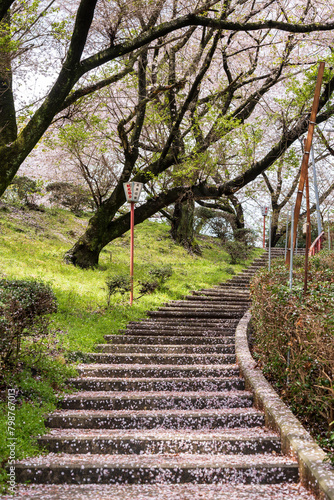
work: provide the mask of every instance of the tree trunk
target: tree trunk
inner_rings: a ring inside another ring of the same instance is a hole
[[[0,52],[0,132],[1,130],[0,139],[0,145],[2,146],[12,143],[17,137],[17,129],[15,109],[12,87],[11,55],[10,47],[3,43]],[[10,13],[8,12],[0,24],[0,29],[3,33],[5,39],[6,35],[9,40],[10,28]]]
[[[199,255],[202,253],[199,246],[195,241],[194,236],[194,201],[192,197],[184,201],[181,199],[176,202],[172,219],[172,224],[170,233],[174,241],[180,244],[190,252]]]

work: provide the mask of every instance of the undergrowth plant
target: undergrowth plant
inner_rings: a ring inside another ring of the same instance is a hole
[[[303,288],[304,273],[302,257],[296,257],[294,262],[292,291],[288,285],[288,270],[282,261],[273,262],[271,272],[263,270],[255,276],[251,284],[252,306],[252,321],[255,342],[254,354],[268,379],[274,384],[294,412],[302,421],[322,442],[326,442],[328,451],[334,461],[333,430],[334,408],[334,253],[325,251],[310,259],[308,291],[305,295]]]

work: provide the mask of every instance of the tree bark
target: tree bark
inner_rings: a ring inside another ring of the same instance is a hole
[[[2,44],[0,52],[0,146],[10,145],[17,137],[17,129],[15,109],[12,87],[11,55],[10,49],[6,44]],[[9,10],[0,23],[0,28],[1,32],[9,36],[10,30],[10,14]]]
[[[189,253],[193,253],[199,255],[202,253],[199,246],[195,241],[194,234],[194,214],[195,206],[193,197],[185,200],[183,199],[178,200],[175,204],[173,214],[170,234],[175,242],[183,246]]]

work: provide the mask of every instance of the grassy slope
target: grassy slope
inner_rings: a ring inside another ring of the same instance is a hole
[[[109,310],[106,306],[107,300],[105,281],[108,275],[129,273],[129,234],[111,243],[103,250],[98,268],[93,270],[83,270],[64,263],[63,256],[83,230],[88,221],[63,210],[48,210],[44,213],[27,211],[0,206],[0,244],[1,260],[0,277],[19,278],[31,277],[50,283],[58,300],[58,312],[52,315],[54,336],[65,345],[65,354],[91,351],[96,343],[103,342],[104,334],[115,333],[129,321],[145,317],[145,312],[156,308],[164,302],[185,296],[191,290],[213,285],[231,278],[230,270],[241,271],[242,265],[231,266],[227,255],[214,238],[204,237],[200,242],[203,252],[203,257],[191,256],[182,248],[174,244],[169,237],[167,224],[147,221],[135,227],[135,262],[134,271],[136,279],[144,279],[152,266],[172,265],[173,275],[166,283],[164,289],[151,295],[147,295],[135,302],[131,308],[126,303],[120,304],[120,297],[113,298]],[[55,406],[54,389],[63,388],[68,371],[64,365],[64,353],[54,341],[43,347],[45,355],[52,349],[55,354],[54,360],[48,355],[33,357],[31,346],[26,356],[18,374],[7,374],[6,384],[20,388],[21,396],[17,405],[17,458],[36,453],[36,445],[30,436],[44,432],[43,415]],[[0,420],[0,468],[6,459],[6,410],[3,402]]]

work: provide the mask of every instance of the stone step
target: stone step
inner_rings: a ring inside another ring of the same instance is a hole
[[[189,391],[193,390],[206,391],[243,390],[245,390],[245,385],[244,379],[240,377],[233,377],[217,378],[213,377],[183,378],[163,378],[159,379],[155,378],[150,379],[146,378],[116,378],[89,377],[83,378],[70,379],[69,383],[76,388],[81,390],[96,391],[162,391]]]
[[[184,410],[171,409],[159,410],[121,410],[117,411],[107,410],[58,410],[49,415],[46,421],[47,426],[53,428],[102,429],[162,429],[171,429],[175,430],[184,429],[189,429],[204,430],[240,427],[245,428],[264,426],[264,417],[263,413],[252,408]]]
[[[189,344],[181,345],[183,344],[175,345],[162,345],[124,344],[99,344],[95,347],[97,351],[105,353],[119,353],[164,354],[218,354],[235,353],[235,347],[234,343],[229,344],[225,343],[221,344],[217,343],[216,345],[193,345]]]
[[[258,428],[254,429],[247,429],[239,428],[230,430],[208,431],[175,431],[171,430],[167,433],[163,430],[99,430],[55,429],[38,440],[39,444],[50,452],[73,454],[79,453],[100,454],[143,454],[188,453],[211,454],[215,455],[219,453],[252,455],[257,454],[279,454],[282,450],[279,436],[272,432]]]
[[[189,377],[191,379],[195,377],[228,377],[239,376],[239,367],[236,365],[181,365],[177,366],[173,365],[145,365],[137,366],[133,365],[107,364],[93,364],[80,364],[75,367],[80,374],[91,377],[131,377],[140,378],[144,377],[163,378],[172,378],[176,377],[185,378]]]
[[[249,291],[247,290],[241,290],[237,288],[234,291],[226,289],[220,288],[218,289],[213,289],[202,291],[192,292],[194,296],[213,297],[217,297],[221,298],[225,300],[226,296],[230,297],[230,300],[236,301],[240,299],[248,300],[249,301],[250,300]]]
[[[151,345],[149,344],[158,345],[183,345],[187,344],[188,345],[203,346],[221,344],[227,344],[234,343],[234,337],[226,335],[226,336],[206,336],[178,335],[171,336],[167,331],[165,335],[161,337],[147,334],[143,335],[133,335],[133,333],[125,335],[105,335],[104,337],[107,342],[111,342],[113,346],[125,343],[130,344]]]
[[[240,318],[244,315],[242,311],[238,312],[234,312],[222,311],[223,312],[215,311],[207,311],[203,310],[203,311],[171,310],[167,310],[165,311],[151,311],[147,314],[151,317],[163,317],[186,318],[186,317],[190,318],[195,316],[197,319],[202,318],[204,319],[209,318]]]
[[[153,455],[96,455],[79,454],[75,455],[61,454],[52,456],[27,459],[16,465],[16,478],[17,482],[50,483],[58,484],[62,483],[75,484],[89,483],[118,484],[130,483],[134,484],[155,483],[208,483],[227,482],[267,484],[298,481],[298,463],[287,457],[272,456],[269,461],[267,455],[242,456],[238,455],[207,455],[175,454]]]
[[[183,310],[196,309],[196,311],[213,311],[217,310],[224,311],[234,311],[238,312],[240,310],[246,310],[249,306],[249,304],[243,304],[245,305],[237,304],[230,304],[232,303],[227,304],[223,302],[219,303],[212,303],[212,301],[205,302],[203,301],[197,301],[193,302],[189,301],[181,301],[183,302],[171,303],[167,304],[159,308],[158,311],[169,310],[171,309],[176,310]]]
[[[156,410],[177,408],[178,409],[191,410],[233,408],[249,408],[253,402],[253,398],[252,393],[245,391],[230,391],[214,392],[198,391],[180,392],[174,391],[170,392],[164,391],[155,392],[151,391],[149,393],[140,391],[139,392],[103,391],[81,391],[81,392],[65,396],[60,403],[61,409],[108,410]]]
[[[198,294],[209,295],[213,293],[218,293],[227,294],[227,291],[232,292],[234,288],[235,289],[231,296],[235,295],[235,297],[242,296],[246,297],[245,296],[249,295],[249,291],[244,289],[241,287],[233,286],[233,284],[224,282],[224,283],[216,285],[215,287],[205,289],[201,289],[197,291],[193,291],[192,293]]]
[[[162,335],[165,333],[170,336],[172,331],[174,335],[178,337],[187,335],[196,336],[206,334],[206,336],[211,335],[216,337],[219,336],[223,337],[226,336],[233,336],[235,333],[235,327],[224,327],[222,328],[209,325],[197,326],[194,327],[190,326],[183,326],[179,328],[175,325],[166,323],[167,324],[156,326],[154,324],[145,326],[145,325],[136,328],[132,327],[125,330],[120,330],[121,334],[126,335],[144,335],[150,332],[155,336],[159,334],[160,331]]]
[[[179,318],[175,319],[171,318],[151,318],[144,320],[135,322],[135,321],[127,323],[127,329],[130,329],[134,327],[139,327],[140,325],[161,326],[171,325],[179,328],[188,327],[199,327],[203,328],[203,319],[198,319],[195,317],[190,318]],[[219,327],[220,328],[235,328],[239,322],[239,318],[221,318],[206,318],[204,325],[211,328]]]
[[[126,353],[121,354],[95,353],[89,353],[88,357],[91,362],[107,364],[141,364],[148,365],[152,364],[157,365],[157,364],[164,365],[183,365],[194,364],[209,365],[234,364],[236,360],[235,354],[210,354],[206,355],[196,354],[144,354],[138,353],[134,354]]]
[[[143,500],[252,500],[315,500],[315,497],[300,484],[289,483],[271,484],[252,484],[222,483],[221,481],[216,484],[193,484],[189,483],[177,484],[162,484],[157,482],[153,484],[123,484],[119,485],[99,484],[62,484],[58,485],[50,484],[44,484],[41,492],[41,485],[35,484],[17,487],[18,498],[33,500],[130,500],[138,499]]]
[[[172,324],[168,324],[167,321],[166,324],[162,324],[157,326],[154,324],[128,328],[125,330],[119,330],[123,335],[124,333],[133,335],[135,333],[145,334],[147,332],[151,332],[155,334],[155,335],[160,332],[174,332],[175,336],[183,335],[187,334],[194,335],[201,333],[209,333],[211,332],[215,334],[215,336],[219,335],[224,336],[228,335],[232,336],[235,332],[235,327],[231,328],[227,327],[211,326],[212,325],[204,326],[206,325],[198,326],[186,326],[178,327]]]
[[[200,345],[204,346],[208,345],[225,344],[229,344],[234,343],[234,336],[214,336],[212,337],[200,335],[193,336],[191,335],[170,335],[170,333],[160,337],[153,335],[134,335],[132,331],[131,334],[123,335],[105,335],[104,339],[114,345],[125,344],[164,345]]]
[[[231,304],[244,304],[248,305],[252,302],[251,301],[249,296],[241,297],[236,299],[227,294],[223,295],[224,294],[218,295],[202,295],[196,294],[194,293],[193,295],[189,295],[185,296],[185,299],[191,301],[201,301],[209,303],[216,303],[214,302],[221,303],[223,302],[227,304],[233,303]]]

